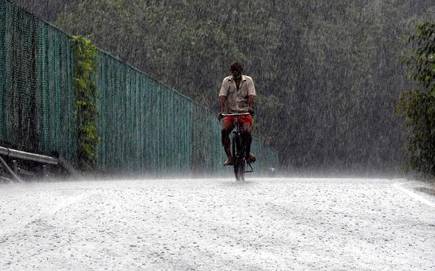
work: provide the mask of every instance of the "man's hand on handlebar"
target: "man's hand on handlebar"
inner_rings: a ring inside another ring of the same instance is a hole
[[[222,112],[219,112],[217,115],[217,117],[219,121],[224,117]]]

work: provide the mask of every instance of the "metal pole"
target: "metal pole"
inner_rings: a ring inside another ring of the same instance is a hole
[[[27,160],[33,161],[41,163],[56,165],[58,164],[58,159],[48,156],[31,153],[12,149],[3,147],[0,146],[0,155],[3,155],[18,159]]]
[[[0,176],[0,181],[8,182],[12,182],[13,180],[10,179],[2,176]]]
[[[44,178],[49,176],[48,175],[47,165],[43,164],[45,165],[42,165],[42,170],[43,176]]]
[[[0,161],[6,169],[12,176],[16,181],[21,182],[23,181],[13,172],[13,171],[7,164],[4,159],[0,156]]]
[[[14,172],[14,173],[18,174],[18,165],[17,160],[12,160],[12,168]]]

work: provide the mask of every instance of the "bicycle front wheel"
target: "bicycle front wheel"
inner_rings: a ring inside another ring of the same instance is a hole
[[[236,179],[236,180],[241,181],[245,181],[244,172],[245,174],[245,159],[243,158],[239,158],[241,159],[236,159],[235,163],[234,164],[234,171]]]
[[[232,151],[234,159],[234,166],[233,164],[235,177],[237,181],[243,181],[245,180],[244,176],[245,170],[245,164],[246,162],[243,153],[241,138],[239,136],[235,136],[233,139],[232,143]]]

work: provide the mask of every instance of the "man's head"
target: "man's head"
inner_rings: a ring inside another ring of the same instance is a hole
[[[241,64],[237,62],[236,62],[232,64],[230,68],[230,71],[233,76],[234,79],[240,79],[243,71],[243,68]]]

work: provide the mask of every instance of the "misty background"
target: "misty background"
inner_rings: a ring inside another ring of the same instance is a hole
[[[405,143],[406,133],[403,121],[394,113],[400,92],[413,87],[406,77],[406,71],[400,60],[407,52],[407,40],[418,22],[435,20],[435,3],[430,0],[407,1],[403,0],[348,1],[344,0],[328,1],[319,0],[229,1],[174,0],[170,1],[136,0],[88,0],[84,1],[56,0],[33,1],[15,0],[18,4],[69,33],[82,35],[90,39],[99,47],[191,97],[199,103],[217,112],[217,95],[218,89],[232,62],[239,61],[245,65],[245,73],[254,78],[258,94],[256,112],[255,134],[278,151],[282,166],[293,172],[309,171],[367,173],[372,172],[397,173],[406,161]]]

